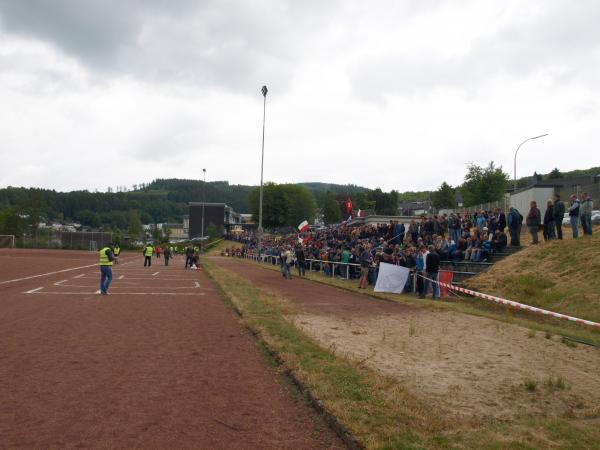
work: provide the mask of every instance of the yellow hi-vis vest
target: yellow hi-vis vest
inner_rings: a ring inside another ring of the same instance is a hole
[[[145,249],[145,256],[152,256],[154,250],[152,246],[151,245],[147,245]]]
[[[109,250],[110,252],[110,247],[103,247],[99,252],[99,265],[102,266],[112,266],[113,262],[109,260],[108,255]]]
[[[113,254],[116,256],[118,256],[120,253],[120,247],[116,246],[115,246],[113,250]]]

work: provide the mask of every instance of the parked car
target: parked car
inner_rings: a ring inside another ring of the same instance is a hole
[[[600,224],[600,210],[593,210],[592,213],[592,224]],[[563,225],[569,225],[570,223],[570,218],[568,213],[565,213],[563,219]]]

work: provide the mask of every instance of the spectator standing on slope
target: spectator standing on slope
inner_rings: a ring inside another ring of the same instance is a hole
[[[591,198],[586,191],[582,195],[580,210],[580,218],[583,230],[584,235],[592,235],[592,225],[591,218],[593,207],[593,202]]]
[[[511,238],[511,246],[518,247],[520,246],[520,236],[523,218],[519,211],[515,207],[510,207],[509,210],[508,221],[508,225]]]
[[[526,224],[529,230],[532,237],[532,244],[538,244],[538,231],[541,224],[541,212],[537,207],[537,203],[534,201],[530,201],[530,210],[527,216],[526,220]]]
[[[568,212],[569,214],[570,221],[572,228],[573,238],[576,239],[578,238],[578,225],[580,213],[580,202],[576,195],[572,194],[570,198],[571,202]]]
[[[553,197],[554,201],[553,203],[554,207],[553,210],[554,214],[554,218],[556,230],[556,235],[559,240],[563,239],[562,231],[562,227],[565,211],[565,207],[564,202],[561,201],[559,194],[555,193]]]
[[[547,200],[547,208],[544,216],[543,227],[544,225],[543,234],[544,238],[546,241],[550,240],[555,239],[555,222],[554,205],[552,200]]]

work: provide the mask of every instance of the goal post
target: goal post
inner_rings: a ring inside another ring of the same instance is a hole
[[[0,235],[0,248],[15,248],[16,241],[15,240],[15,235]]]

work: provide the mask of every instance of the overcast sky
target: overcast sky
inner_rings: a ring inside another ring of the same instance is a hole
[[[431,190],[445,180],[454,186],[462,182],[468,162],[484,165],[493,160],[512,176],[514,150],[523,139],[544,133],[550,136],[525,143],[518,156],[518,175],[600,166],[600,95],[600,2],[596,0],[502,0],[290,1],[33,0],[0,0],[0,186],[37,186],[61,190],[98,189],[150,181],[155,178],[201,178],[205,166],[208,180],[226,180],[235,184],[259,184],[263,104],[260,87],[268,85],[265,149],[265,180],[280,182],[316,181],[355,184],[387,190]]]

